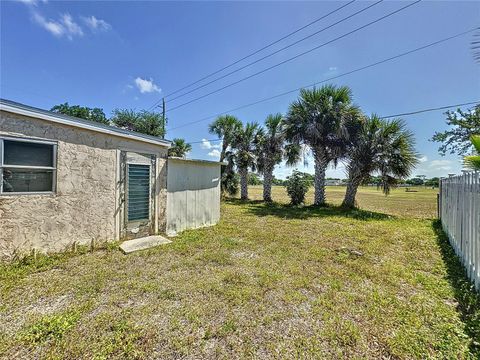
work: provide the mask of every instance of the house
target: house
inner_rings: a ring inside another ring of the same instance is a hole
[[[219,217],[220,189],[220,163],[191,161],[172,159],[172,169],[178,168],[174,175],[184,181],[171,185],[172,202],[170,220],[166,214],[168,193],[167,178],[169,141],[158,138],[35,108],[7,100],[0,100],[0,173],[2,180],[0,187],[0,257],[5,258],[34,249],[44,252],[62,251],[75,243],[82,244],[129,239],[165,232],[169,221],[170,232],[217,223]],[[191,191],[201,192],[199,199],[211,196],[209,206],[188,203],[194,210],[187,213],[185,196],[173,196]]]
[[[339,186],[343,185],[341,179],[326,179],[325,181],[325,185],[328,186]]]

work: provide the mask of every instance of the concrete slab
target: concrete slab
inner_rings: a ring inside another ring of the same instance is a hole
[[[152,235],[154,236],[149,236],[126,241],[120,245],[120,249],[126,254],[128,254],[135,251],[142,250],[154,247],[160,245],[171,243],[171,241],[159,235]]]

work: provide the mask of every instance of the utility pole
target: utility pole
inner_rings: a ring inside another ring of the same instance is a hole
[[[165,138],[166,132],[166,118],[165,113],[166,109],[165,102],[165,98],[162,98],[162,109],[163,129],[163,138]]]

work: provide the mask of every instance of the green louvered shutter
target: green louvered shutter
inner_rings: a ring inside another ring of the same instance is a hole
[[[150,166],[148,165],[128,164],[128,221],[145,220],[149,218],[150,178]]]

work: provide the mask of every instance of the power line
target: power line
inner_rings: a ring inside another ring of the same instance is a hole
[[[400,8],[362,26],[344,34],[329,41],[292,57],[281,62],[266,68],[260,71],[217,89],[208,93],[176,106],[169,110],[172,111],[182,107],[206,97],[221,91],[227,88],[249,79],[253,77],[277,67],[309,53],[322,47],[341,39],[376,23],[397,13],[422,1],[423,0],[418,0],[414,2]]]
[[[320,21],[337,12],[355,2],[357,0],[353,0],[349,2],[322,16],[301,27],[274,41],[251,53],[225,66],[224,67],[209,74],[166,95],[165,97],[168,97],[177,93],[208,78],[220,72],[229,68],[246,59],[251,57],[268,48],[288,38],[306,28],[311,26]],[[161,100],[152,105],[152,108],[159,104]]]
[[[379,61],[329,78],[304,86],[300,87],[278,94],[246,104],[240,106],[236,108],[232,109],[194,121],[186,123],[170,129],[168,130],[173,130],[211,119],[221,115],[245,108],[280,97],[296,92],[304,88],[308,88],[336,79],[385,63],[402,57],[428,48],[453,39],[475,31],[478,28],[474,28],[428,44],[405,52]]]
[[[383,2],[385,0],[380,0],[336,22],[321,29],[298,40],[277,50],[258,59],[243,66],[210,81],[192,89],[177,96],[171,99],[170,98],[170,102],[189,94],[207,86],[242,70],[255,64],[279,53],[297,44],[306,40],[351,18]]]
[[[395,118],[397,117],[413,115],[421,113],[434,111],[447,109],[450,108],[464,106],[476,104],[480,104],[480,100],[475,101],[463,103],[459,104],[444,106],[419,110],[392,115],[386,116],[381,117],[381,119]]]
[[[417,114],[422,113],[434,111],[443,110],[456,107],[471,105],[476,104],[480,104],[480,100],[476,100],[478,101],[467,102],[458,104],[442,106],[438,107],[424,109],[408,112],[401,113],[387,116],[385,116],[379,117],[382,119],[395,118],[403,116],[408,116]],[[189,144],[192,144],[203,143],[205,140],[203,140],[199,141],[189,142]],[[212,140],[206,140],[208,142],[223,141],[223,139],[211,139]]]

